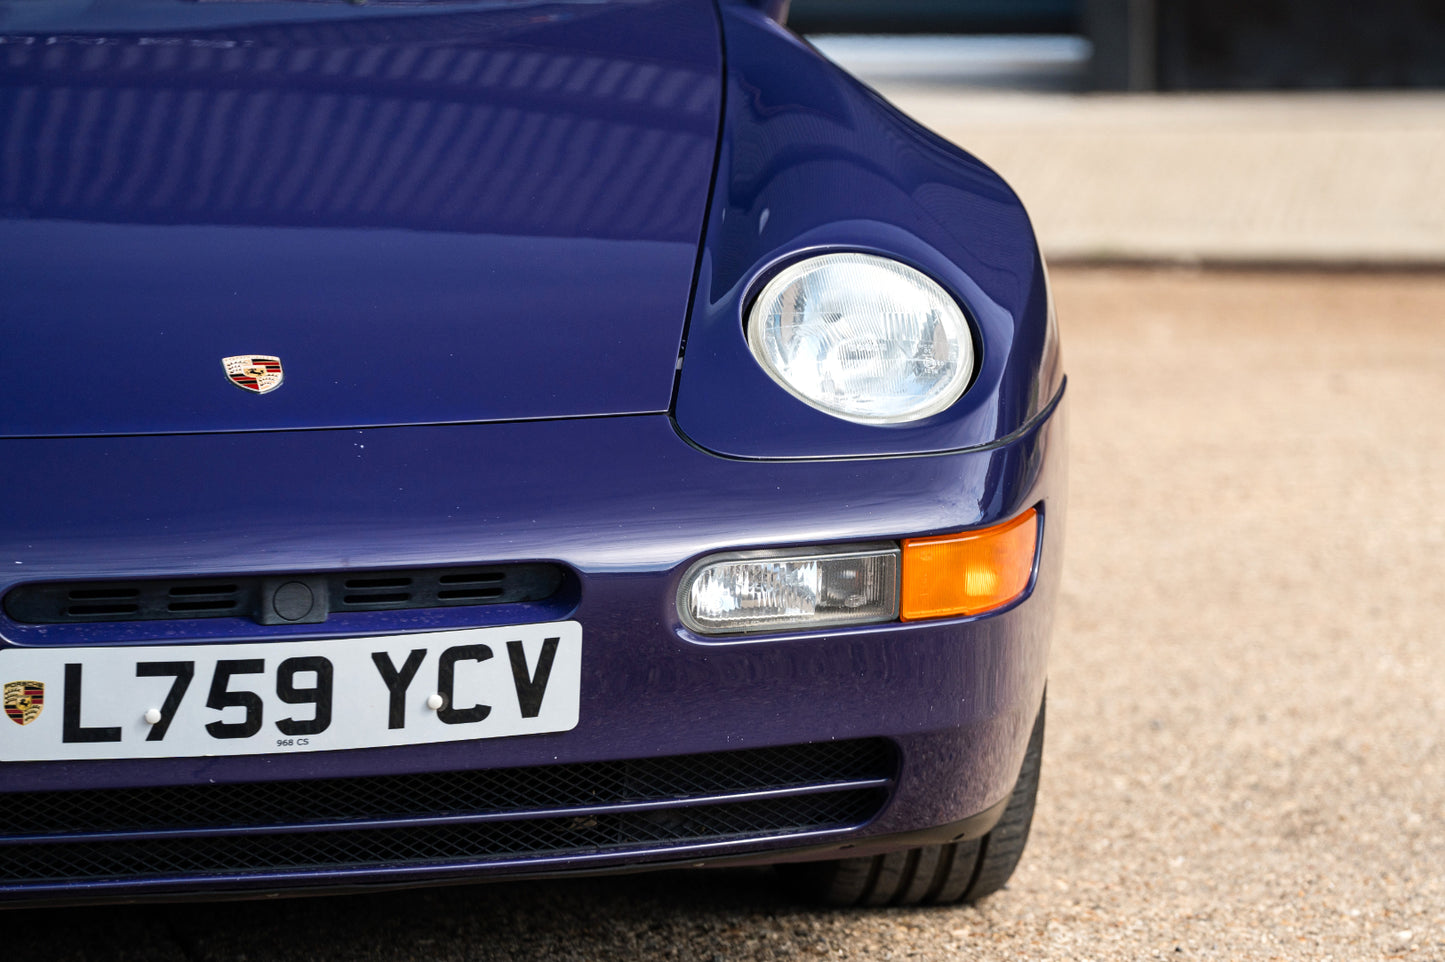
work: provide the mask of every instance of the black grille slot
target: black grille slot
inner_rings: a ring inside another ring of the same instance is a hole
[[[420,569],[376,575],[349,575],[341,584],[332,584],[331,611],[443,607],[545,600],[554,594],[562,585],[562,569],[555,565],[537,564],[441,569]]]
[[[375,607],[384,608],[393,608],[405,606],[411,599],[411,595],[407,593],[379,593],[375,594],[349,594],[343,597],[342,606],[355,609]]]
[[[181,597],[207,595],[230,595],[236,592],[237,586],[233,584],[201,584],[197,585],[181,584],[170,587],[168,594],[172,597]]]
[[[139,612],[139,606],[134,604],[102,603],[94,603],[81,605],[70,605],[65,609],[67,614],[74,618],[81,619],[89,619],[108,616],[121,616],[133,614]]]
[[[62,609],[69,617],[87,619],[101,617],[132,615],[140,610],[138,589],[121,586],[108,586],[97,588],[74,588],[64,592]]]
[[[234,584],[219,584],[213,583],[191,584],[175,584],[168,589],[167,612],[193,617],[200,617],[231,614],[241,606],[242,600],[238,595],[238,586]]]
[[[408,587],[411,583],[411,578],[371,578],[367,579],[346,579],[345,588],[357,590],[400,588]]]
[[[134,598],[139,596],[138,589],[118,587],[120,588],[76,589],[67,592],[67,598],[76,601],[105,600],[114,600]]]
[[[670,844],[780,835],[861,824],[881,810],[897,762],[890,742],[872,739],[668,758],[400,776],[277,782],[0,794],[0,881],[19,885],[83,879],[118,879],[196,873],[237,873],[475,861],[572,852],[664,848]],[[377,822],[441,817],[456,823],[376,826]],[[97,838],[100,833],[159,832],[159,838]],[[329,829],[323,832],[281,831],[307,825]],[[767,798],[737,799],[737,794],[768,792]],[[347,827],[365,819],[368,827]]]
[[[478,573],[446,575],[438,579],[438,583],[443,585],[458,584],[472,584],[489,583],[503,580],[505,576],[496,572],[476,572]]]
[[[501,594],[501,589],[497,588],[475,588],[439,590],[437,597],[441,600],[448,600],[482,599],[495,597]]]
[[[214,600],[206,601],[170,602],[167,607],[168,612],[193,614],[216,613],[228,613],[237,607],[237,602],[233,600]]]
[[[330,611],[372,611],[545,601],[556,594],[564,582],[564,568],[548,563],[523,563],[498,566],[356,572],[322,572],[230,578],[224,581],[201,578],[20,585],[4,596],[4,612],[17,622],[39,624],[118,622],[239,616],[255,618],[265,600],[263,586],[293,577],[315,580],[327,591]]]

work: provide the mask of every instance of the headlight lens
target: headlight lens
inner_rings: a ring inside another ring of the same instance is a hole
[[[861,423],[899,423],[927,417],[948,407],[963,393],[974,371],[974,350],[969,325],[960,306],[932,279],[905,264],[880,256],[858,253],[838,253],[809,258],[787,267],[766,284],[750,311],[747,334],[752,353],[772,378],[799,399],[834,416]]]
[[[848,548],[742,552],[711,556],[693,566],[680,584],[678,608],[685,625],[699,634],[720,634],[891,621],[898,616],[899,548],[894,544],[852,546]]]

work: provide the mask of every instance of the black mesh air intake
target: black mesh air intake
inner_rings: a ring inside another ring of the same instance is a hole
[[[71,881],[270,873],[494,861],[548,855],[655,850],[677,844],[771,837],[861,825],[882,809],[896,764],[891,742],[858,740],[665,758],[397,776],[0,794],[0,887],[22,895],[26,886]]]

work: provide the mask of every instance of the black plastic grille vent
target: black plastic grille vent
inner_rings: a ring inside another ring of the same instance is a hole
[[[896,764],[891,744],[883,740],[861,740],[658,759],[364,778],[0,794],[0,885],[11,888],[66,881],[315,870],[472,862],[544,855],[620,850],[648,851],[674,844],[775,836],[862,824],[882,809]]]
[[[18,586],[5,596],[5,613],[19,623],[50,624],[143,621],[243,616],[265,624],[322,622],[330,612],[428,608],[543,601],[558,591],[564,579],[563,568],[545,562],[483,567],[311,573],[290,575],[36,584]]]
[[[881,790],[854,790],[827,794],[716,805],[689,809],[610,813],[560,820],[535,819],[475,824],[254,836],[193,837],[154,841],[87,842],[64,845],[22,845],[0,849],[0,884],[156,877],[222,873],[227,875],[472,862],[573,852],[581,854],[633,848],[644,850],[687,842],[726,841],[753,836],[781,835],[860,824],[877,812],[886,796]]]

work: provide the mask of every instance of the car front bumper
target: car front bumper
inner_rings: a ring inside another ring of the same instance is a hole
[[[765,861],[846,854],[985,832],[1013,785],[1045,683],[1048,639],[1060,569],[1065,478],[1062,395],[1024,430],[992,447],[934,456],[791,462],[723,459],[689,445],[664,416],[354,430],[4,441],[0,592],[20,582],[325,571],[547,560],[565,565],[577,578],[564,610],[509,605],[337,615],[325,624],[264,626],[240,618],[41,627],[0,620],[6,647],[242,642],[352,637],[567,618],[581,623],[584,638],[580,722],[572,731],[498,739],[289,755],[0,763],[0,794],[31,800],[165,787],[307,783],[314,780],[426,777],[428,773],[586,765],[869,739],[888,745],[887,771],[872,784],[878,803],[852,822],[605,845],[588,835],[577,845],[348,864],[289,857],[269,866],[198,869],[160,859],[143,871],[52,872],[45,865],[78,844],[103,852],[117,826],[84,826],[38,838],[0,817],[0,897],[28,900],[178,897],[539,875],[733,859]],[[992,524],[1033,505],[1043,516],[1037,571],[1027,595],[1001,611],[973,618],[707,639],[688,633],[675,612],[678,583],[691,562],[715,551],[898,539]],[[282,835],[407,830],[427,822],[412,815],[371,823],[343,820],[287,826]],[[111,839],[163,848],[176,833],[153,829]]]

